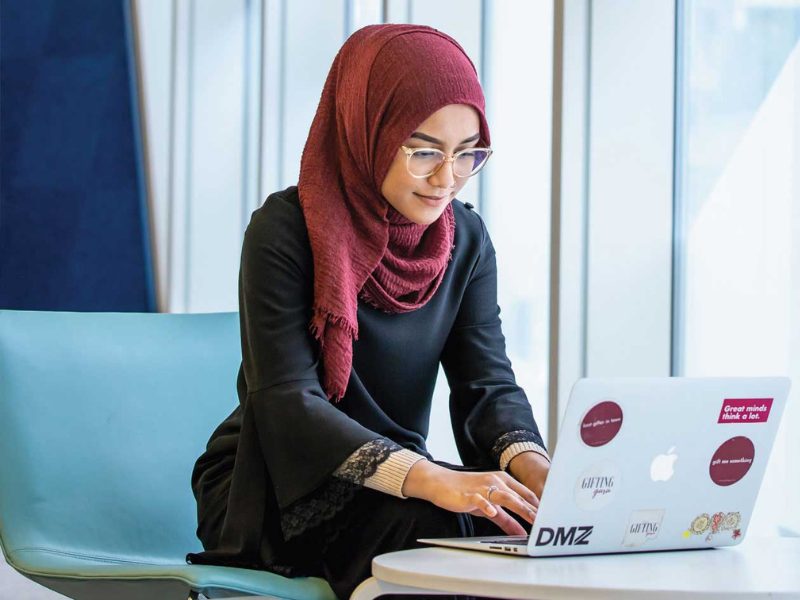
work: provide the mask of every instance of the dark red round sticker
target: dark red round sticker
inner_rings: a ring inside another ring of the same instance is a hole
[[[749,438],[742,436],[737,436],[726,441],[719,447],[713,456],[709,468],[710,477],[717,485],[724,486],[732,485],[742,479],[751,468],[754,458],[754,445]]]
[[[623,419],[622,410],[618,404],[612,401],[603,401],[590,409],[583,418],[580,427],[581,440],[589,446],[596,447],[604,445],[611,441],[617,434],[621,427]]]

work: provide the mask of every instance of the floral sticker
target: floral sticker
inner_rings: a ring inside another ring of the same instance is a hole
[[[741,535],[741,516],[740,512],[718,512],[711,515],[704,513],[696,517],[691,523],[688,530],[684,531],[683,537],[688,538],[694,535],[702,535],[708,532],[704,540],[708,542],[712,541],[713,536],[723,531],[731,531],[732,539],[737,540]]]

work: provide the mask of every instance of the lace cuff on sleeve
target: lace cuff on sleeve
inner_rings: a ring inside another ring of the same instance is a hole
[[[524,451],[534,451],[542,455],[550,461],[549,455],[542,444],[541,438],[532,432],[523,430],[509,432],[503,435],[498,438],[492,448],[491,453],[492,457],[500,467],[501,470],[505,470],[512,458]]]
[[[425,457],[412,451],[403,448],[389,440],[377,439],[369,442],[360,447],[333,473],[334,477],[360,485],[401,498],[407,498],[402,493],[402,487],[408,472],[414,464]]]
[[[385,438],[378,438],[364,444],[349,456],[333,473],[333,477],[312,496],[298,501],[281,513],[281,528],[287,540],[330,519],[343,508],[352,499],[354,495],[377,470],[379,465],[387,460],[393,452],[402,450],[401,446]]]
[[[377,438],[366,443],[355,450],[333,473],[334,477],[359,485],[363,485],[365,480],[375,473],[379,465],[388,459],[391,453],[403,449],[399,445],[385,438]]]

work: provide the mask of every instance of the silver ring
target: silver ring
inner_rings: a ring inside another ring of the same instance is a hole
[[[492,485],[488,487],[488,488],[486,496],[487,501],[491,501],[491,494],[496,491],[498,490],[498,486]]]

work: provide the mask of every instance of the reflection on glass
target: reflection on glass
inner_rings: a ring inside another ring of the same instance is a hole
[[[800,452],[800,302],[800,1],[694,0],[681,4],[678,97],[678,141],[677,186],[679,214],[677,232],[676,365],[678,373],[689,376],[712,375],[790,375],[795,388],[786,411],[751,525],[761,533],[773,533],[780,529],[800,532],[800,480],[796,477]]]

